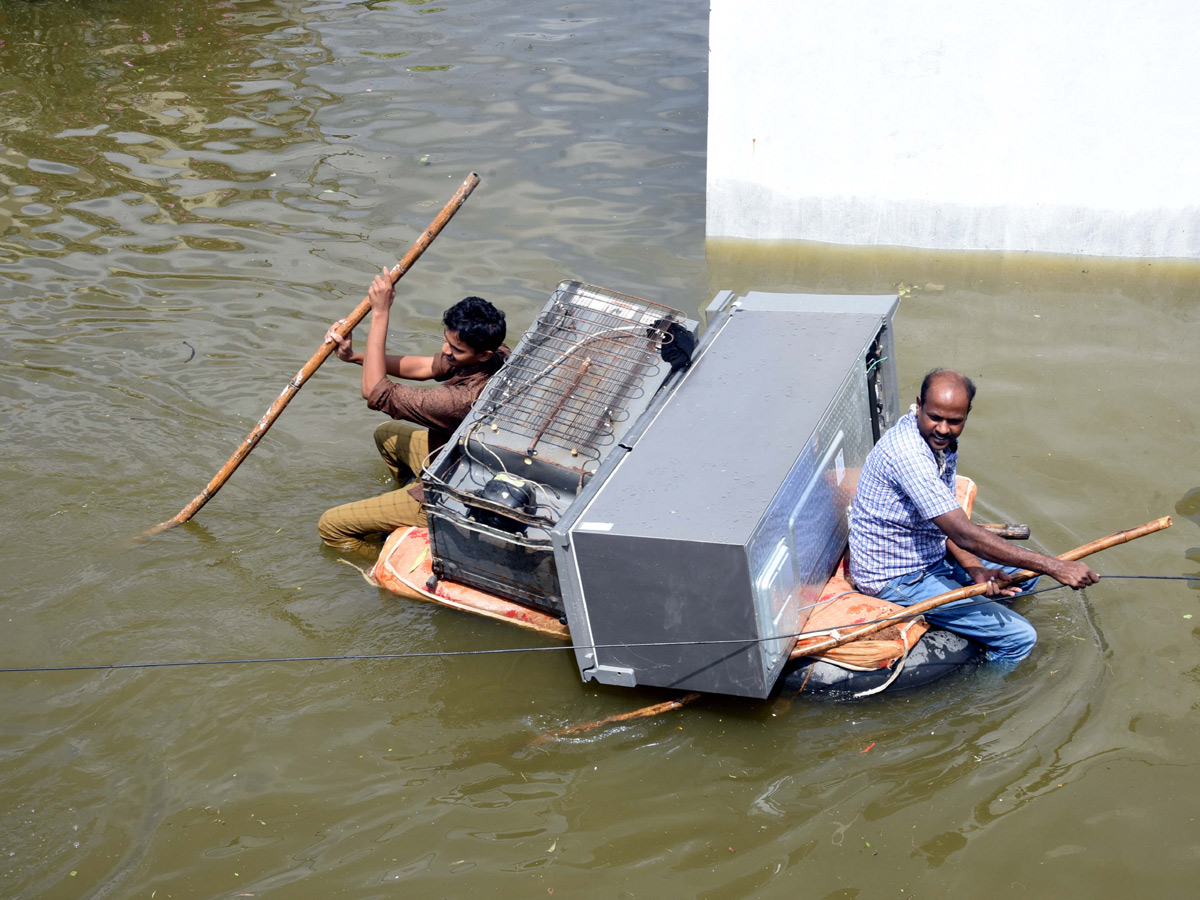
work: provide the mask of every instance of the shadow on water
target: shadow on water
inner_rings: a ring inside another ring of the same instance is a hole
[[[1177,503],[1175,508],[1177,515],[1186,518],[1196,525],[1200,525],[1200,487],[1189,490]],[[1185,552],[1186,559],[1200,566],[1200,547],[1192,547]],[[1188,583],[1191,590],[1200,591],[1200,581],[1193,581]],[[1200,579],[1200,571],[1188,574],[1196,574]]]
[[[804,290],[833,293],[898,293],[901,299],[943,300],[963,292],[1006,297],[1105,294],[1117,292],[1128,299],[1166,309],[1194,324],[1200,317],[1194,301],[1200,289],[1200,265],[1190,260],[1105,259],[1030,253],[979,253],[963,251],[935,251],[888,247],[844,247],[807,242],[757,241],[708,238],[706,255],[713,284],[736,290]]]

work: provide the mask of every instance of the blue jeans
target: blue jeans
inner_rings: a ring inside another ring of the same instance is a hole
[[[982,597],[971,597],[939,607],[923,614],[930,623],[978,641],[986,648],[987,659],[1014,665],[1030,654],[1037,640],[1036,631],[1026,619],[1001,602],[987,601]],[[972,579],[956,561],[948,557],[929,568],[893,579],[879,592],[878,597],[906,607],[974,583]],[[1018,585],[1024,591],[1031,590],[1038,580],[1037,576]],[[995,566],[1008,574],[1016,573],[1020,568]]]

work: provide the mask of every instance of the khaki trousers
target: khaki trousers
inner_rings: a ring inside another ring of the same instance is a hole
[[[322,515],[317,526],[323,543],[339,550],[357,552],[378,552],[377,536],[387,534],[399,527],[415,526],[426,527],[427,521],[423,506],[410,494],[407,486],[416,479],[429,452],[429,435],[427,430],[407,422],[391,421],[379,426],[374,433],[378,451],[400,487],[385,494],[331,508]]]

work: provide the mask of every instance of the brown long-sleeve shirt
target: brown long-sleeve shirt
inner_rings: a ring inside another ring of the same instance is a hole
[[[434,379],[440,383],[430,389],[395,383],[386,377],[382,378],[371,391],[367,401],[368,407],[385,413],[393,418],[409,421],[428,428],[430,452],[434,452],[449,441],[454,431],[465,418],[490,377],[499,370],[511,352],[508,347],[501,345],[486,362],[463,368],[451,366],[440,353],[433,358]]]

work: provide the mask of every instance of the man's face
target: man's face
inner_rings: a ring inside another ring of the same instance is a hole
[[[966,389],[959,382],[942,379],[931,384],[923,403],[918,399],[917,422],[919,433],[931,449],[937,452],[952,449],[963,429],[970,410],[970,405]]]
[[[461,340],[457,331],[447,329],[444,333],[444,341],[442,353],[451,366],[460,367],[466,367],[484,362],[493,355],[493,351],[477,351]]]

